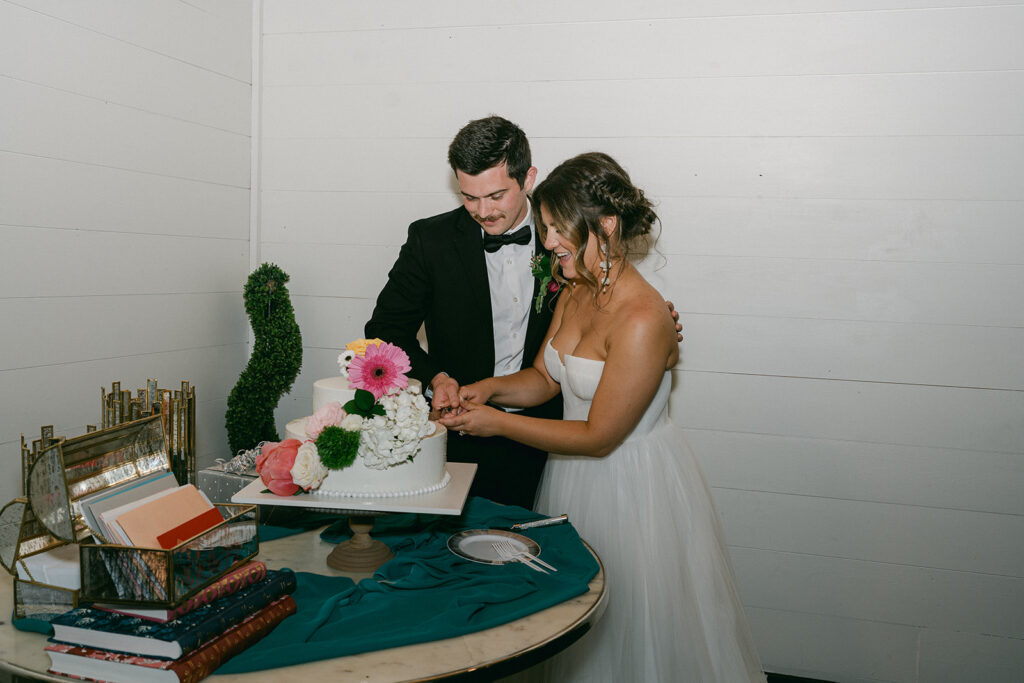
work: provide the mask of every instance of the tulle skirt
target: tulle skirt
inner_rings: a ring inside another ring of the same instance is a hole
[[[566,513],[582,537],[596,551],[604,565],[609,593],[607,610],[594,629],[563,652],[513,680],[578,681],[582,682],[671,681],[734,683],[765,680],[735,585],[710,492],[698,465],[681,432],[666,420],[642,437],[633,436],[606,458],[550,456],[540,488],[537,511],[553,515]]]

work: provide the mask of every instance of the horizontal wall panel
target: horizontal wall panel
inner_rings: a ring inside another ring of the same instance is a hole
[[[563,160],[586,151],[607,151],[630,172],[635,183],[658,202],[670,197],[750,197],[863,200],[1021,200],[1018,178],[1024,176],[1024,136],[977,136],[837,138],[613,138],[601,139],[539,136],[524,127],[531,140],[534,163],[543,175]],[[451,193],[456,189],[446,159],[451,138],[472,114],[463,114],[445,130],[452,131],[442,138],[328,139],[299,140],[265,139],[262,151],[264,188],[273,190],[426,192]],[[984,164],[953,163],[965,159],[986,159]],[[560,136],[571,135],[571,131],[551,132]],[[515,111],[504,113],[516,121]]]
[[[535,136],[558,130],[571,131],[573,137],[629,137],[640,132],[646,137],[826,136],[939,135],[1011,135],[1024,133],[1024,105],[1006,94],[1024,89],[1023,73],[1002,71],[989,73],[890,74],[880,75],[702,78],[605,81],[599,89],[592,80],[517,82],[494,81],[472,86],[462,83],[371,84],[267,88],[263,94],[263,124],[269,136],[330,138],[351,136],[354,130],[368,137],[426,137],[450,124],[451,111],[472,111],[480,101],[526,101],[546,103],[540,111],[518,123]],[[450,102],[450,107],[420,110],[411,118],[407,101],[429,101],[434,98]],[[645,106],[626,109],[605,106],[610,87],[621,101],[645,102]],[[678,108],[680,101],[705,104]],[[662,112],[677,109],[669,118]]]
[[[992,292],[1024,292],[1024,265],[899,263],[816,260],[674,255],[669,257],[661,275],[673,283],[677,306],[681,312],[754,316],[772,316],[932,324],[998,326],[1012,327],[1024,325],[1024,299],[993,297]]]
[[[390,246],[399,247],[406,241],[409,224],[416,220],[449,211],[461,205],[454,192],[446,194],[393,194],[383,189],[377,192],[311,192],[266,190],[261,193],[261,234],[265,243],[284,242],[322,244],[344,244]]]
[[[55,298],[36,297],[0,300],[0,319],[8,321],[37,321],[30,330],[14,325],[8,326],[3,333],[5,353],[0,361],[0,370],[5,370],[169,351],[195,347],[220,346],[248,342],[245,333],[246,321],[241,291],[233,292],[181,294],[120,295],[85,297],[72,296]],[[87,335],[80,334],[80,330],[91,330]],[[96,321],[108,321],[99,326]]]
[[[4,4],[0,6],[0,25],[6,24],[6,39],[0,43],[0,63],[4,64],[4,74],[10,77],[100,100],[247,135],[250,124],[251,88],[249,83],[217,74],[202,66],[187,64],[179,60],[21,7]]]
[[[251,0],[217,0],[213,2],[162,0],[144,3],[124,2],[120,0],[91,0],[87,3],[67,2],[60,0],[16,0],[17,5],[31,9],[47,17],[52,17],[128,44],[230,77],[244,83],[251,82]]]
[[[246,135],[228,132],[36,85],[0,77],[0,101],[18,101],[18,108],[0,108],[0,149],[20,153],[224,184],[243,188],[249,186],[250,172],[249,156],[250,138]]]
[[[919,629],[907,626],[786,611],[746,607],[746,611],[764,670],[776,673],[846,683],[918,683],[916,648]]]
[[[968,325],[897,323],[683,313],[680,317],[684,336],[678,368],[690,371],[735,373],[965,387],[1024,390],[1024,327],[984,327]],[[685,309],[691,303],[683,292],[673,301],[677,309]],[[969,354],[973,362],[964,362]]]
[[[527,73],[543,80],[570,80],[578,78],[631,79],[640,74],[649,79],[697,76],[1002,70],[1016,68],[1024,57],[1016,29],[1024,17],[1024,8],[1016,6],[921,11],[816,13],[689,19],[638,19],[598,22],[569,20],[571,35],[563,22],[489,26],[468,25],[464,18],[455,25],[401,30],[345,32],[343,40],[333,32],[269,35],[264,37],[264,82],[268,85],[327,84],[341,82],[469,82],[522,81]],[[544,49],[516,49],[514,59],[466,59],[482,46],[540,46]],[[360,64],[360,69],[338,68],[344,64]],[[424,55],[422,59],[407,59],[401,55]]]
[[[748,548],[1005,576],[1024,579],[1024,548],[1006,539],[1024,538],[1024,516],[1007,515],[747,491],[714,489],[714,498],[728,545]]]
[[[557,163],[576,154],[593,149],[609,153],[627,168],[636,184],[658,200],[669,196],[742,197],[796,197],[818,199],[856,199],[1021,200],[1021,193],[1016,174],[1024,175],[1024,136],[945,136],[941,137],[801,138],[592,139],[561,139],[535,145],[534,162],[538,168],[553,168]],[[985,163],[961,164],[960,159],[984,159]]]
[[[1017,515],[1024,515],[1024,500],[1019,492],[1024,488],[1024,460],[1020,454],[951,449],[933,446],[911,446],[687,429],[686,437],[697,457],[708,481],[714,487],[861,501],[899,504]]]
[[[0,152],[0,224],[9,226],[38,227],[227,238],[247,241],[249,237],[249,189],[32,156]]]
[[[112,295],[133,293],[141,294],[217,292],[241,292],[248,274],[248,241],[69,230],[7,227],[0,226],[0,240],[14,255],[0,271],[0,291],[4,298]]]
[[[330,245],[280,244],[263,244],[261,259],[275,263],[290,275],[289,290],[294,297],[310,295],[370,299],[374,299],[387,281],[387,275],[398,255],[398,249],[393,247]]]
[[[335,358],[348,343],[364,336],[364,326],[372,314],[376,296],[365,298],[356,298],[326,295],[328,296],[293,296],[292,301],[296,318],[302,334],[304,347],[322,349],[334,352]],[[333,376],[338,370],[336,362],[333,358],[328,367],[320,368],[321,376]]]
[[[786,610],[869,621],[963,631],[1015,638],[1024,637],[1024,579],[837,558],[732,547],[730,553],[734,573],[746,605],[766,609]]]
[[[668,197],[658,200],[656,210],[662,220],[656,251],[665,254],[778,257],[893,261],[1024,264],[1024,232],[1017,227],[1024,222],[1024,201],[865,200],[801,199],[754,197]],[[456,193],[393,193],[384,186],[374,190],[308,192],[293,190],[263,190],[261,226],[264,241],[399,245],[405,241],[409,222],[460,206]],[[443,161],[434,160],[432,175],[451,175]]]
[[[1018,683],[1024,670],[1024,640],[996,637],[990,634],[965,632],[959,629],[941,630],[928,629],[922,632],[920,640],[920,657],[919,680],[931,683],[961,683],[965,681],[984,681],[988,683]],[[1015,605],[1005,604],[1003,609],[1020,609],[1020,602]]]
[[[981,390],[706,373],[675,372],[671,408],[674,422],[685,428],[931,447],[1024,454],[1024,392]]]
[[[683,3],[673,0],[648,0],[637,4],[596,3],[591,0],[563,0],[555,4],[539,0],[521,0],[513,5],[488,4],[438,3],[428,6],[416,0],[392,0],[384,13],[372,5],[346,5],[333,0],[264,0],[264,33],[288,33],[372,31],[434,27],[483,26],[514,26],[518,24],[607,22],[613,21],[662,20],[674,18],[746,17],[752,15],[782,15],[806,13],[897,11],[923,9],[973,7],[975,3],[965,0],[783,0],[693,0]],[[984,5],[1014,5],[1017,0],[995,0]]]
[[[904,200],[859,200],[771,198],[765,197],[664,197],[655,208],[662,221],[657,250],[669,254],[689,254],[891,261],[1024,264],[1024,232],[1018,228],[1024,221],[1024,200],[988,201]]]
[[[442,193],[453,197],[458,188],[446,158],[451,138],[397,139],[292,140],[268,137],[262,141],[261,157],[263,161],[261,184],[264,191],[343,192],[363,192],[379,194],[383,202],[391,196],[406,193]],[[452,137],[466,121],[460,121],[452,126]]]

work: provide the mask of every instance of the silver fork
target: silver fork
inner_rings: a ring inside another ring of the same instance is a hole
[[[521,557],[533,562],[551,571],[558,571],[555,567],[542,560],[538,557],[524,550],[519,549],[514,546],[508,541],[499,541],[495,544],[502,546],[505,552],[514,557]]]
[[[549,572],[541,567],[536,565],[513,546],[509,543],[504,541],[500,541],[491,544],[495,551],[502,559],[516,561],[524,564],[536,571],[547,574]]]

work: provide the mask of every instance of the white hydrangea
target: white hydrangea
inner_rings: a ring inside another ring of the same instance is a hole
[[[434,425],[429,422],[429,408],[418,387],[414,385],[402,390],[394,390],[380,399],[378,403],[385,409],[385,415],[363,420],[358,453],[367,467],[374,469],[386,469],[410,459],[418,452],[420,439],[434,432]]]
[[[339,426],[346,431],[351,431],[355,432],[361,430],[363,420],[362,416],[355,414],[348,414],[341,422]]]

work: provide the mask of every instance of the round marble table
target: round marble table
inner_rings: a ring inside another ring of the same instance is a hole
[[[603,567],[590,583],[588,592],[555,606],[501,626],[453,638],[258,672],[209,677],[212,683],[308,682],[322,680],[362,681],[376,683],[443,680],[464,681],[491,681],[523,670],[555,654],[582,637],[601,616],[607,602]],[[43,649],[47,639],[40,634],[18,631],[11,626],[13,581],[5,576],[0,580],[0,671],[33,680],[66,681],[70,679],[45,673],[49,660]],[[272,568],[290,567],[294,570],[345,576],[358,580],[370,575],[345,573],[327,567],[324,560],[334,546],[319,539],[320,529],[263,543],[258,558]]]

